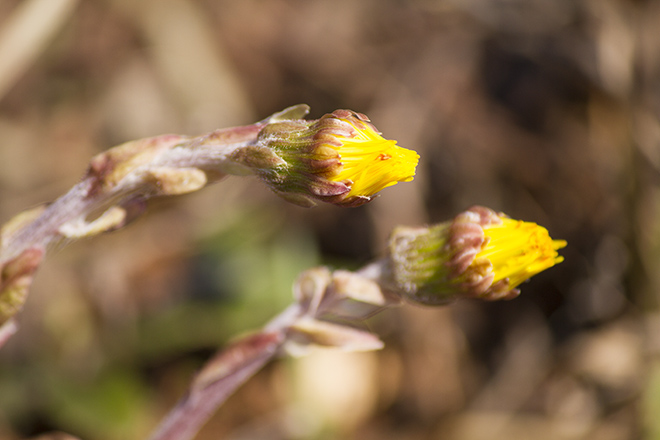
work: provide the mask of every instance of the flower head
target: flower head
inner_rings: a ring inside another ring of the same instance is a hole
[[[354,197],[367,201],[375,194],[385,188],[400,182],[407,182],[413,180],[419,157],[416,152],[397,146],[396,141],[384,139],[370,122],[365,115],[344,110],[337,110],[330,117],[338,118],[341,123],[350,125],[350,132],[349,137],[339,131],[335,135],[340,142],[334,142],[327,145],[338,153],[341,167],[328,179],[337,182],[350,182],[351,189],[346,196],[347,200]]]
[[[517,288],[522,282],[563,261],[556,251],[566,246],[565,240],[553,240],[546,229],[534,223],[514,220],[483,207],[475,207],[457,216],[453,221],[436,225],[429,228],[398,228],[390,239],[390,261],[392,282],[395,288],[413,300],[427,304],[441,304],[458,296],[475,297],[491,300],[515,298],[520,293]]]
[[[553,240],[546,229],[534,223],[515,220],[505,217],[499,217],[500,221],[483,227],[486,239],[480,251],[475,258],[473,265],[478,265],[480,261],[487,261],[492,269],[493,279],[493,285],[505,281],[505,289],[514,289],[527,279],[563,261],[563,257],[557,254],[557,250],[566,246],[566,240]]]
[[[376,193],[399,182],[407,182],[413,179],[419,157],[416,152],[396,146],[396,141],[383,139],[365,115],[347,110],[337,110],[315,121],[309,121],[300,119],[280,120],[267,124],[260,133],[257,147],[273,152],[281,161],[268,163],[266,167],[257,168],[257,172],[279,195],[303,205],[313,204],[310,198],[345,206],[358,206],[371,200]]]

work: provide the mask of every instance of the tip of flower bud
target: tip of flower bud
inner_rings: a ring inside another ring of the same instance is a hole
[[[475,207],[457,216],[453,221],[426,228],[398,228],[390,239],[390,263],[394,287],[414,301],[426,304],[442,304],[456,297],[474,297],[488,300],[511,299],[520,293],[517,287],[527,279],[563,261],[557,251],[567,245],[566,241],[552,239],[546,229],[534,223],[514,220],[483,207]]]
[[[350,186],[350,190],[342,201],[345,204],[353,204],[357,201],[364,203],[370,200],[374,195],[382,190],[399,182],[409,182],[414,178],[419,156],[416,152],[398,146],[396,141],[384,139],[365,115],[345,110],[338,110],[325,117],[334,118],[342,125],[341,129],[335,131],[335,137],[340,143],[330,144],[331,148],[335,149],[339,157],[340,167],[329,179],[338,182],[345,182]]]
[[[551,238],[547,229],[534,223],[511,219],[501,214],[501,223],[484,225],[484,234],[486,239],[475,259],[485,259],[489,261],[494,275],[493,284],[500,282],[508,290],[512,290],[531,277],[563,261],[563,257],[558,254],[557,250],[564,248],[568,243],[564,240],[556,240]]]

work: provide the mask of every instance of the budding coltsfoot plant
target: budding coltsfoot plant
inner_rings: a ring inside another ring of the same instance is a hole
[[[255,124],[219,130],[200,136],[165,135],[128,142],[93,157],[81,181],[53,203],[21,213],[0,228],[0,347],[17,328],[13,319],[24,303],[32,280],[49,244],[65,239],[71,240],[121,228],[144,211],[149,197],[178,195],[195,191],[228,175],[255,175],[281,197],[305,207],[321,202],[350,207],[368,203],[380,191],[399,182],[409,182],[414,176],[419,156],[382,137],[364,114],[339,109],[316,120],[303,120],[309,107],[302,105],[289,108]],[[305,354],[310,346],[318,345],[352,351],[377,350],[384,343],[364,325],[364,319],[389,308],[403,304],[406,300],[428,305],[441,305],[457,298],[510,299],[518,295],[520,283],[564,260],[557,251],[567,245],[565,241],[552,239],[546,229],[534,223],[515,220],[484,207],[473,207],[450,221],[427,227],[398,227],[391,236],[387,255],[355,272],[316,267],[303,272],[294,285],[294,303],[259,331],[238,339],[210,360],[194,379],[188,392],[154,432],[151,440],[184,440],[192,438],[210,415],[234,391],[277,353]]]
[[[495,212],[487,208],[476,206],[455,217],[452,221],[422,228],[399,227],[392,234],[389,246],[390,256],[386,263],[392,288],[405,294],[408,299],[425,304],[442,304],[460,296],[493,300],[514,298],[520,294],[518,287],[522,282],[562,261],[556,250],[566,247],[566,241],[552,239],[546,229],[534,223],[511,219],[504,214]]]
[[[347,110],[337,110],[315,121],[287,120],[270,124],[261,131],[255,149],[263,149],[274,154],[283,160],[281,166],[267,167],[256,167],[257,173],[279,194],[295,203],[306,205],[313,204],[314,200],[331,203],[342,206],[358,206],[371,200],[376,193],[398,182],[406,182],[413,179],[419,157],[416,152],[397,146],[395,141],[383,139],[365,115]],[[254,154],[252,149],[247,149],[247,154]]]
[[[441,305],[458,298],[472,298],[488,300],[511,299],[519,294],[518,286],[525,280],[564,260],[556,251],[566,246],[565,240],[552,240],[546,229],[534,223],[515,220],[478,205],[455,217],[452,221],[426,227],[398,227],[392,233],[387,256],[353,272],[322,267],[309,269],[301,274],[293,287],[294,303],[260,331],[236,341],[209,361],[193,381],[188,393],[162,422],[150,440],[182,440],[192,438],[208,417],[228,396],[278,352],[303,356],[311,346],[333,347],[346,351],[378,350],[384,343],[363,324],[365,319],[386,309],[404,304],[406,300],[426,305]]]
[[[128,142],[93,157],[81,181],[67,193],[52,203],[20,214],[3,226],[0,241],[0,326],[11,318],[23,305],[31,279],[49,245],[63,239],[71,240],[94,235],[123,227],[144,211],[147,199],[156,196],[172,196],[196,191],[228,175],[255,175],[280,196],[299,205],[311,206],[318,201],[344,206],[356,206],[367,202],[386,187],[413,179],[419,156],[414,152],[397,146],[396,141],[383,139],[365,115],[347,110],[338,110],[317,120],[303,120],[310,107],[297,104],[254,124],[218,130],[199,136],[165,135]]]

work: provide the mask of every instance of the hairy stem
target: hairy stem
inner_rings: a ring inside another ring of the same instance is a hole
[[[244,383],[265,365],[277,352],[284,340],[284,332],[281,330],[259,333],[242,338],[234,343],[211,359],[193,382],[188,393],[170,412],[148,440],[188,440],[193,438],[199,430],[213,414],[220,405]]]

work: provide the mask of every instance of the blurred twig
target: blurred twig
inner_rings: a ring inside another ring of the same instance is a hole
[[[24,0],[13,14],[0,29],[0,99],[14,83],[17,78],[25,71],[51,41],[53,36],[64,24],[73,11],[79,0]]]
[[[274,356],[283,341],[284,335],[282,330],[278,331],[259,333],[240,339],[210,360],[190,388],[189,392],[161,423],[157,431],[151,436],[149,440],[183,440],[192,438],[206,421],[214,412],[233,392],[253,375]],[[215,376],[213,381],[206,383],[205,377],[212,374]]]
[[[354,273],[339,271],[332,273],[327,268],[316,268],[305,271],[294,286],[295,302],[273,320],[260,332],[240,338],[209,361],[192,382],[187,393],[165,418],[149,440],[190,440],[214,412],[232,393],[264,365],[282,348],[296,354],[305,353],[309,345],[317,345],[340,348],[346,351],[366,351],[382,348],[382,342],[373,333],[352,326],[368,316],[401,303],[398,296],[381,288],[372,277],[380,272],[371,267],[365,271]],[[339,317],[342,323],[334,322]]]

